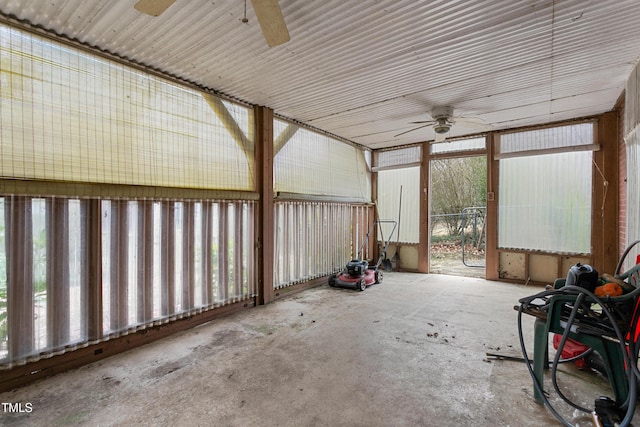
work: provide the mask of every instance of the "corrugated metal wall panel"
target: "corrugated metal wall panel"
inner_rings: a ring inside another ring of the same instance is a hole
[[[557,104],[569,117],[581,114],[597,114],[613,106],[640,51],[640,10],[632,0],[610,0],[586,3],[580,0],[456,1],[368,0],[348,2],[337,0],[309,1],[280,0],[292,41],[274,48],[267,47],[249,1],[246,9],[248,24],[242,23],[245,3],[237,0],[179,0],[161,16],[153,18],[133,10],[134,1],[64,0],[53,2],[0,0],[0,11],[148,65],[252,103],[271,107],[279,114],[372,147],[398,145],[434,138],[430,127],[395,138],[394,135],[410,128],[408,122],[428,119],[428,112],[437,105],[454,105],[456,115],[480,117],[497,129],[556,120]],[[571,100],[576,96],[601,102],[586,104]],[[453,129],[452,136],[468,133],[466,129]]]

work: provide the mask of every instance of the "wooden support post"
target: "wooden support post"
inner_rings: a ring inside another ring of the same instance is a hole
[[[419,209],[420,213],[419,226],[418,261],[418,272],[425,273],[429,273],[430,256],[429,252],[430,246],[430,202],[429,191],[430,161],[429,144],[425,142],[422,147],[422,153],[420,169],[420,192]]]
[[[485,257],[486,261],[485,276],[487,280],[499,280],[498,225],[498,191],[499,161],[494,159],[495,148],[498,136],[491,131],[487,136],[487,152],[486,156],[487,166],[487,193],[485,227]]]
[[[374,204],[372,208],[369,213],[369,218],[370,222],[366,224],[367,230],[374,221],[379,220],[378,215],[378,209],[377,205],[378,201],[377,197],[378,195],[378,172],[371,172],[371,198]],[[370,238],[370,246],[372,250],[371,254],[373,259],[379,259],[381,255],[381,249],[377,243],[381,236],[379,235],[380,233],[379,227],[375,227]]]
[[[597,124],[596,141],[600,146],[600,150],[593,152],[594,165],[593,170],[592,223],[592,234],[591,239],[592,243],[593,265],[600,272],[613,274],[618,261],[619,226],[618,201],[619,175],[618,171],[619,163],[618,140],[618,114],[615,110],[600,116]]]
[[[260,196],[260,205],[256,217],[257,262],[258,266],[257,277],[258,304],[266,304],[274,301],[274,253],[275,249],[274,240],[274,196],[273,189],[274,175],[273,166],[274,162],[273,129],[273,111],[267,107],[256,106],[254,110],[256,127],[255,157],[256,161],[256,188]]]

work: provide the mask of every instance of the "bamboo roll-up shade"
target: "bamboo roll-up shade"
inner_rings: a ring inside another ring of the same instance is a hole
[[[54,41],[10,27],[0,25],[0,178],[63,182],[129,185],[147,192],[145,186],[216,190],[254,191],[252,154],[253,144],[246,143],[248,138],[253,139],[253,114],[251,109],[227,101],[223,101],[224,112],[212,108],[201,92],[149,74],[122,63],[112,61]],[[230,117],[238,126],[229,126]]]
[[[364,152],[359,148],[321,134],[305,129],[300,129],[292,135],[288,141],[274,157],[274,192],[334,197],[338,200],[345,197],[356,201],[367,202],[371,200],[371,176]],[[274,120],[274,140],[283,132],[288,132],[288,125],[285,121]]]
[[[0,178],[0,194],[15,194],[35,196],[62,196],[82,198],[123,198],[127,199],[144,198],[159,200],[185,200],[192,199],[205,200],[209,199],[228,200],[259,200],[258,193],[250,191],[215,190],[188,188],[102,184],[96,184],[64,182],[5,179]]]

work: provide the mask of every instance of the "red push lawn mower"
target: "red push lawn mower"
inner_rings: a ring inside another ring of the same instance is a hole
[[[333,287],[340,287],[353,288],[360,291],[364,291],[370,285],[381,283],[382,279],[382,271],[380,271],[380,267],[386,259],[386,253],[387,247],[396,228],[397,222],[393,220],[378,220],[373,223],[371,228],[366,235],[360,247],[356,258],[348,262],[342,272],[338,274],[333,274],[329,279],[329,285]],[[380,226],[380,231],[383,244],[379,259],[375,265],[370,266],[367,260],[362,260],[362,253],[371,233],[376,226]],[[382,229],[382,224],[392,224],[393,226],[388,238],[385,241]]]

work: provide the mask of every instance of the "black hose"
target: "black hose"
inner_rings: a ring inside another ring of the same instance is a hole
[[[531,362],[528,357],[522,331],[522,315],[524,307],[536,299],[543,299],[550,296],[562,294],[576,295],[576,302],[567,323],[555,356],[551,374],[555,389],[563,400],[575,408],[587,413],[592,412],[572,402],[561,393],[557,384],[556,377],[559,355],[567,339],[576,315],[581,300],[586,296],[601,307],[602,311],[610,321],[621,347],[629,388],[627,399],[623,404],[617,403],[620,408],[626,407],[625,417],[619,425],[621,427],[629,426],[635,410],[635,402],[637,398],[637,380],[640,376],[637,365],[630,362],[637,359],[638,349],[632,338],[632,351],[628,352],[625,343],[625,339],[613,315],[605,305],[603,301],[591,292],[583,288],[575,286],[564,286],[563,288],[544,291],[526,298],[519,299],[520,305],[518,313],[518,328],[519,338],[524,360],[536,390],[540,396],[546,408],[564,425],[568,427],[574,427],[560,415],[550,403],[544,394],[541,385],[538,381],[531,366]],[[631,324],[631,337],[635,338],[636,322]],[[630,354],[635,357],[632,359]]]
[[[567,322],[567,326],[563,332],[560,343],[558,344],[558,348],[554,358],[551,370],[552,374],[551,380],[557,394],[568,404],[576,409],[588,413],[592,411],[576,404],[566,397],[559,388],[557,381],[557,368],[561,353],[569,337],[569,333],[571,332],[570,325],[572,325],[578,312],[581,303],[584,298],[585,294],[581,293],[577,297]]]
[[[615,270],[615,275],[618,275],[622,266],[622,265],[628,254],[634,246],[640,243],[640,240],[636,240],[636,241],[630,244],[625,250],[620,258]]]
[[[575,427],[568,422],[556,411],[544,394],[542,387],[538,381],[531,365],[531,361],[528,357],[524,341],[522,327],[522,316],[524,305],[522,302],[518,312],[518,332],[523,358],[526,366],[533,381],[534,387],[539,395],[540,395],[544,405],[548,411],[552,413],[557,420],[567,427]]]

